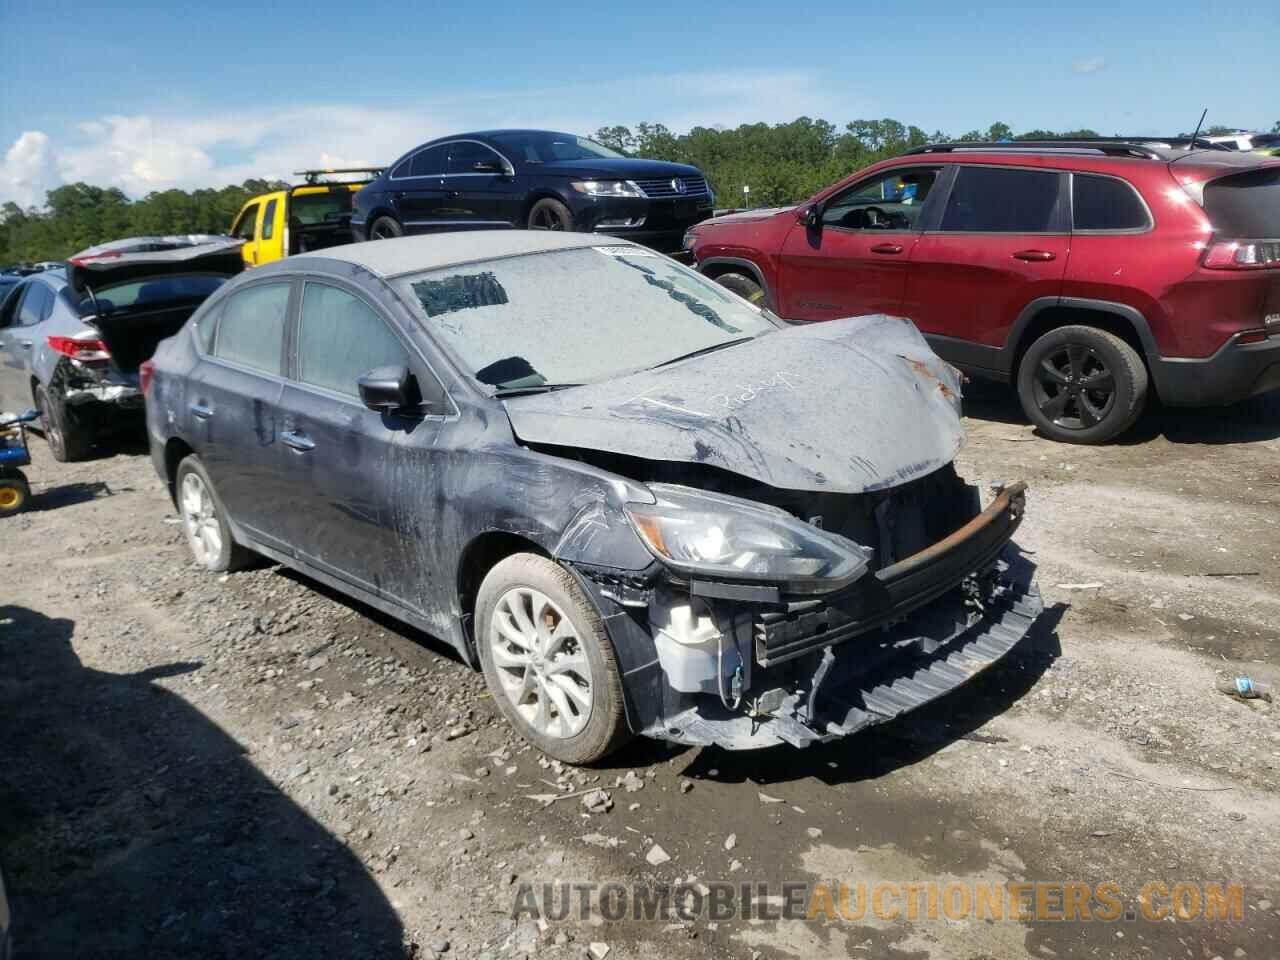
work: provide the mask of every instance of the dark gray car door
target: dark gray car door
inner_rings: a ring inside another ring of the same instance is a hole
[[[459,221],[460,228],[489,229],[515,226],[521,212],[523,196],[508,162],[493,149],[477,141],[463,140],[448,144],[447,170],[444,180],[445,202],[441,216]]]
[[[279,403],[284,384],[284,340],[293,285],[289,279],[248,284],[230,294],[201,320],[198,330],[202,357],[193,369],[186,384],[186,436],[203,462],[226,511],[248,534],[268,546],[289,554],[288,541],[281,534],[281,515],[293,507],[291,494],[280,472]]]
[[[429,534],[422,515],[408,507],[432,480],[432,444],[440,422],[431,418],[378,412],[365,408],[358,395],[357,378],[375,367],[406,365],[417,371],[421,362],[393,324],[362,291],[327,280],[307,279],[303,286],[296,324],[293,373],[281,400],[284,478],[296,501],[284,519],[287,538],[300,558],[320,570],[419,612],[423,607],[424,585],[433,575],[420,545]]]

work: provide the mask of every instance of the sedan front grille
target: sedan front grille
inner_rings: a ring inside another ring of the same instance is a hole
[[[672,198],[701,198],[709,196],[709,189],[705,178],[698,176],[685,176],[683,177],[644,179],[634,181],[649,198],[659,199]]]

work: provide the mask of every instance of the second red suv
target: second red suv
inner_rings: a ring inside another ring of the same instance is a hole
[[[1014,383],[1027,416],[1050,438],[1096,444],[1120,434],[1137,420],[1152,392],[1172,407],[1225,404],[1280,387],[1280,161],[1223,151],[1178,149],[1132,141],[1007,143],[928,146],[866,168],[795,208],[734,214],[703,222],[689,230],[685,243],[701,271],[790,321],[819,321],[871,312],[912,319],[938,354],[971,375]]]

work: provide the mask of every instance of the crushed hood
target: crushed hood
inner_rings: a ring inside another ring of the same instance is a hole
[[[949,464],[964,441],[960,421],[960,384],[955,370],[935,355],[909,320],[876,315],[787,328],[723,350],[668,366],[565,390],[504,400],[515,435],[526,443],[596,450],[654,460],[699,463],[722,468],[781,489],[855,493],[895,486]]]

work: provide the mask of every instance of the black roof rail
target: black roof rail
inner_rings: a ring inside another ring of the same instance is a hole
[[[1110,156],[1127,156],[1151,159],[1167,159],[1168,154],[1176,150],[1189,150],[1193,148],[1211,150],[1226,149],[1220,144],[1214,144],[1200,136],[1193,141],[1189,136],[1175,137],[1131,137],[1063,138],[999,141],[965,141],[931,144],[911,149],[907,154],[943,153],[963,150],[980,151],[1060,150],[1069,151],[1091,151]]]
[[[316,184],[320,182],[320,177],[328,175],[359,173],[369,173],[375,178],[382,173],[385,167],[372,167],[335,168],[313,169],[294,171],[294,176],[305,176],[307,184]]]

